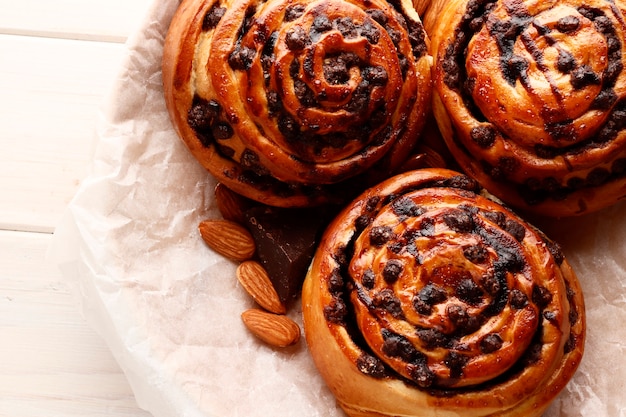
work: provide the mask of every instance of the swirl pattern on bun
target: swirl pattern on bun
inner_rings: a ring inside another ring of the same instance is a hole
[[[281,206],[307,206],[330,201],[364,185],[362,179],[354,180],[369,170],[376,179],[389,174],[405,160],[417,139],[430,109],[432,59],[428,54],[428,40],[418,15],[409,1],[348,0],[184,0],[174,17],[164,46],[163,73],[166,102],[176,129],[193,154],[219,181],[242,195],[267,204]]]
[[[351,416],[540,416],[573,375],[582,357],[585,337],[585,313],[582,292],[576,276],[556,243],[482,191],[475,180],[451,170],[425,169],[399,174],[366,191],[343,210],[327,229],[318,248],[302,289],[305,337],[318,369],[343,409]]]
[[[551,216],[573,216],[595,211],[613,204],[626,196],[626,74],[624,70],[626,46],[626,4],[622,1],[590,0],[537,1],[517,0],[435,0],[426,13],[425,23],[432,38],[432,53],[436,60],[434,67],[434,112],[445,140],[463,170],[502,200],[523,210]]]

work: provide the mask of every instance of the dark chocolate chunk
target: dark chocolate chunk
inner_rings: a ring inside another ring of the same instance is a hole
[[[362,278],[362,285],[367,289],[373,289],[375,285],[375,276],[374,272],[370,269],[367,269],[364,273],[363,277]]]
[[[248,227],[255,241],[259,260],[267,271],[281,300],[286,303],[299,296],[301,286],[314,253],[319,236],[329,220],[332,216],[332,208],[322,209],[285,209],[259,205],[252,207],[245,212]]]

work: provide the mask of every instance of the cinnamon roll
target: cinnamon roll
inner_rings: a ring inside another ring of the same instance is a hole
[[[461,167],[491,192],[510,205],[526,211],[553,216],[573,216],[595,211],[615,203],[626,196],[626,76],[624,69],[626,46],[626,3],[621,0],[548,0],[435,0],[429,8],[437,12],[424,18],[432,41],[432,53],[435,57],[434,72],[434,111],[444,138]]]
[[[183,0],[173,19],[164,45],[163,78],[166,102],[175,128],[192,153],[220,182],[244,196],[271,205],[292,207],[312,205],[339,199],[356,189],[364,190],[365,178],[374,182],[389,174],[405,160],[418,137],[430,107],[432,90],[431,75],[432,58],[428,54],[428,40],[420,20],[410,1],[359,0]]]
[[[557,244],[481,190],[475,179],[446,169],[424,169],[397,175],[366,191],[339,214],[326,230],[307,275],[302,294],[305,335],[315,364],[348,416],[540,416],[573,375],[582,359],[585,336],[585,313],[582,293],[576,276]]]

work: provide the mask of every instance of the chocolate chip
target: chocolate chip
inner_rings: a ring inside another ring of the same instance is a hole
[[[444,362],[450,370],[450,376],[453,378],[458,378],[462,377],[463,373],[463,369],[469,361],[469,357],[466,356],[454,351],[450,351],[444,360]]]
[[[474,305],[478,304],[480,300],[483,295],[483,292],[479,286],[470,278],[464,278],[457,282],[455,289],[455,293],[458,298],[463,301],[469,304]]]
[[[549,239],[545,239],[546,245],[547,248],[553,257],[557,265],[561,265],[564,260],[565,260],[565,256],[560,245],[556,242]]]
[[[385,263],[382,273],[384,279],[388,284],[392,284],[396,282],[400,276],[404,268],[404,265],[402,261],[398,259],[392,259]]]
[[[500,280],[496,274],[491,272],[488,272],[481,277],[481,284],[485,291],[491,296],[495,296],[502,290],[502,286]]]
[[[385,375],[385,368],[382,362],[377,358],[373,356],[366,353],[362,353],[357,359],[356,364],[358,370],[363,374],[371,376],[375,378],[383,378]]]
[[[317,101],[315,97],[315,94],[303,80],[295,79],[293,84],[294,88],[294,92],[296,96],[302,105],[306,107],[312,107],[316,105]]]
[[[233,129],[228,123],[224,122],[219,122],[212,125],[212,132],[215,139],[222,140],[230,139],[234,133]]]
[[[364,273],[362,279],[362,283],[363,287],[369,290],[373,289],[375,285],[375,275],[372,269],[367,269]]]
[[[216,27],[219,22],[226,12],[227,9],[224,7],[220,7],[215,4],[207,13],[203,21],[202,28],[203,31],[207,31]]]
[[[570,33],[575,31],[579,29],[580,23],[580,19],[575,16],[570,15],[561,18],[557,21],[556,28],[559,31],[563,33]]]
[[[530,65],[526,58],[518,55],[511,55],[504,63],[502,69],[503,77],[508,81],[510,85],[515,85],[516,79],[522,79],[524,84],[527,77],[527,72]]]
[[[571,77],[570,82],[575,89],[581,89],[587,86],[600,84],[600,77],[594,72],[592,68],[586,65],[581,65],[571,71]]]
[[[477,264],[485,262],[488,258],[488,252],[486,248],[480,244],[472,245],[468,246],[463,249],[463,253],[466,259],[473,263]]]
[[[349,39],[357,37],[358,35],[357,27],[356,26],[351,18],[347,16],[343,17],[335,18],[335,25],[336,27],[344,37]]]
[[[394,234],[391,228],[387,226],[376,226],[371,229],[369,236],[371,244],[375,246],[382,246],[394,237]]]
[[[557,61],[557,69],[561,72],[566,74],[572,71],[576,66],[576,62],[574,56],[568,52],[563,50],[559,50]]]
[[[526,233],[525,227],[519,222],[512,219],[507,219],[505,224],[504,229],[509,233],[520,243],[524,238]]]
[[[327,321],[332,323],[339,324],[343,324],[347,315],[347,309],[345,303],[339,298],[333,297],[329,305],[324,307],[324,316]]]
[[[367,39],[369,43],[374,44],[378,43],[381,35],[379,30],[370,20],[366,20],[361,27],[361,35]]]
[[[603,184],[607,181],[610,176],[610,172],[604,168],[595,168],[587,175],[586,182],[587,185],[593,187],[598,186]]]
[[[292,116],[283,114],[278,118],[278,127],[280,131],[287,139],[291,140],[295,139],[300,132],[300,128],[296,120]]]
[[[285,42],[289,50],[294,51],[299,51],[305,48],[310,40],[308,35],[301,26],[297,26],[288,32],[285,37]]]
[[[474,227],[474,222],[471,215],[467,212],[462,210],[456,209],[451,209],[446,212],[443,217],[444,223],[451,229],[459,233],[467,233],[471,231]]]
[[[511,307],[518,310],[523,308],[527,305],[528,301],[528,299],[526,295],[521,291],[517,289],[512,289],[511,292],[510,297],[510,301]]]
[[[282,109],[282,102],[277,92],[272,90],[268,91],[267,96],[268,110],[270,114],[274,114],[278,112]]]
[[[419,227],[419,233],[421,236],[425,236],[425,237],[434,235],[435,229],[435,220],[431,217],[426,217],[420,222]]]
[[[481,351],[486,354],[492,353],[500,349],[503,345],[503,341],[499,334],[493,333],[487,335],[481,340],[480,345]]]
[[[413,362],[420,358],[421,355],[408,339],[403,336],[386,329],[382,329],[381,333],[383,340],[383,344],[381,348],[382,352],[389,357],[400,358],[407,362]]]
[[[311,30],[317,33],[323,33],[328,31],[332,29],[332,24],[327,15],[321,14],[315,17],[312,25]]]
[[[552,324],[554,325],[558,325],[558,323],[556,321],[556,313],[551,311],[544,311],[543,316],[544,318]]]
[[[192,106],[188,112],[187,120],[191,128],[195,130],[202,130],[209,129],[213,122],[219,115],[221,108],[218,102],[214,100],[205,100],[198,97],[194,97]]]
[[[538,306],[542,309],[549,305],[552,300],[553,296],[548,289],[542,286],[535,284],[532,290],[532,301]]]
[[[369,9],[368,8],[367,13],[371,18],[382,26],[386,25],[388,21],[388,17],[382,10],[378,9]]]
[[[433,371],[428,368],[427,364],[421,361],[417,363],[411,363],[407,365],[407,370],[411,378],[418,386],[422,388],[426,388],[430,387],[434,384],[436,376]]]
[[[303,15],[305,8],[305,6],[301,4],[294,4],[296,5],[291,5],[287,7],[285,11],[284,20],[287,22],[289,22],[297,19]]]
[[[442,302],[446,300],[447,294],[445,290],[439,286],[433,283],[429,283],[420,290],[417,297],[427,305],[432,306]]]
[[[337,295],[341,293],[344,289],[344,281],[339,268],[335,268],[329,277],[328,284],[328,289],[331,294]]]
[[[472,128],[470,132],[470,136],[473,141],[478,144],[478,146],[484,149],[490,148],[495,142],[497,134],[494,128],[490,125],[479,125],[479,126]]]
[[[417,217],[423,214],[425,210],[421,207],[416,204],[411,198],[407,197],[401,197],[393,201],[392,206],[393,211],[399,218],[412,217]]]
[[[369,82],[363,79],[360,84],[356,87],[352,94],[351,101],[347,104],[346,109],[347,110],[354,113],[361,113],[365,111],[369,103],[370,93],[371,88]]]
[[[401,318],[403,314],[400,300],[394,294],[393,290],[387,288],[382,290],[373,296],[372,301],[372,305],[377,308],[384,310],[391,314],[395,318]]]
[[[236,47],[230,55],[229,54],[228,62],[232,69],[237,70],[248,70],[251,66],[254,59],[256,55],[256,50],[248,47]]]
[[[469,321],[470,317],[465,307],[461,305],[455,304],[451,304],[446,307],[446,313],[448,317],[454,326],[458,328],[461,327],[461,328],[466,327]]]
[[[427,349],[432,349],[440,347],[444,347],[448,345],[450,341],[449,337],[440,331],[435,329],[418,329],[416,333],[419,338],[425,345]]]
[[[362,75],[370,84],[375,85],[384,86],[388,81],[388,76],[387,72],[383,67],[379,66],[371,67],[372,66],[362,69]]]
[[[325,79],[326,79],[328,83],[335,85],[340,85],[349,82],[350,76],[346,62],[343,60],[341,56],[337,56],[326,59],[326,60],[323,66]]]

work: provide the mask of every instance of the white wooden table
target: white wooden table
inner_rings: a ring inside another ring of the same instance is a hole
[[[89,169],[97,111],[119,67],[124,51],[126,39],[140,24],[151,0],[0,0],[0,417],[60,417],[79,416],[148,417],[137,405],[128,382],[103,341],[86,323],[56,267],[46,262],[45,255],[56,225]]]

